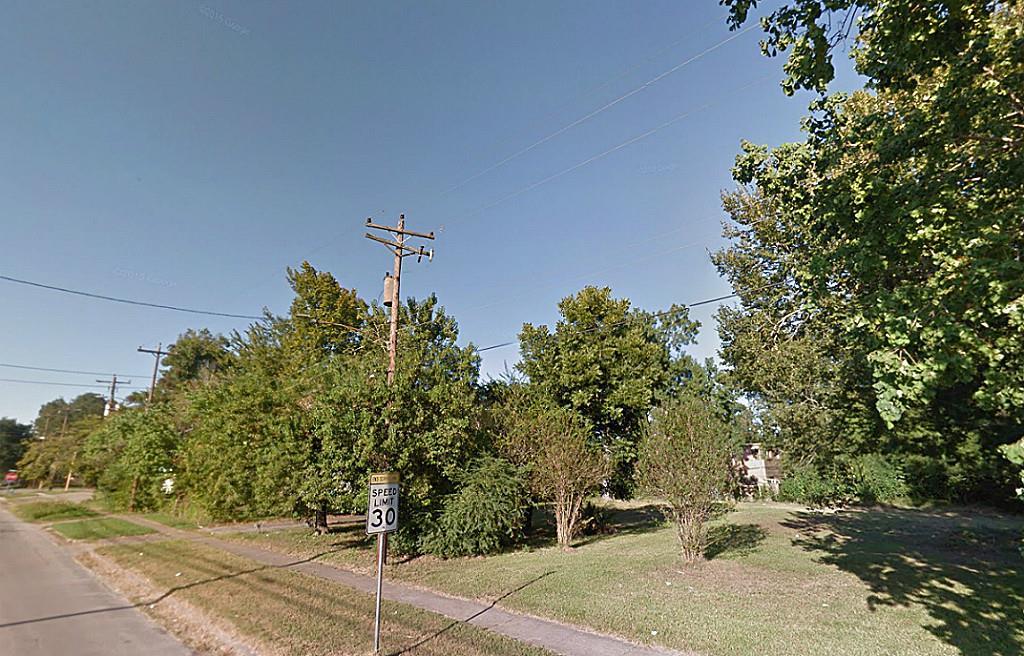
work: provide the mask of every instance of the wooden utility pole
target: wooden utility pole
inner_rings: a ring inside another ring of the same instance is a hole
[[[434,240],[434,233],[421,233],[405,229],[405,215],[401,214],[396,227],[375,224],[369,217],[366,221],[367,227],[396,234],[394,241],[366,232],[365,237],[385,245],[394,254],[394,272],[390,277],[386,277],[385,288],[385,304],[390,306],[389,363],[387,374],[388,385],[393,383],[396,369],[398,328],[400,309],[400,286],[402,263],[403,257],[416,256],[419,262],[425,257],[432,261],[434,249],[426,250],[422,245],[417,249],[406,246],[407,237],[417,237]]]
[[[386,239],[368,232],[364,237],[385,245],[394,257],[393,274],[385,279],[385,305],[390,306],[390,329],[388,349],[389,359],[387,374],[387,382],[389,386],[393,384],[396,372],[398,331],[401,299],[400,288],[402,261],[407,256],[416,256],[419,262],[425,255],[431,262],[433,258],[433,249],[427,250],[422,246],[416,249],[406,245],[407,238],[416,237],[434,240],[434,233],[420,233],[405,229],[405,215],[401,214],[396,227],[375,224],[370,217],[366,221],[366,227],[395,234],[395,240]],[[375,607],[373,655],[380,655],[381,599],[383,568],[387,561],[387,533],[377,533],[377,590]],[[393,436],[395,428],[388,419],[388,427]]]
[[[170,352],[162,351],[162,343],[159,343],[156,350],[148,349],[140,346],[136,351],[155,355],[155,361],[152,376],[151,385],[149,389],[148,400],[149,404],[153,402],[156,382],[161,359],[163,356],[168,354]]]
[[[67,408],[65,407],[63,415],[62,427],[60,435],[61,438],[65,438],[69,414]],[[56,474],[56,463],[51,464],[51,468],[48,483],[48,488],[53,489],[53,479]],[[42,480],[39,484],[39,489],[42,489],[43,485]]]
[[[66,493],[69,489],[70,485],[73,475],[73,471],[77,459],[78,451],[76,450],[73,455],[69,468],[65,483],[64,490]]]
[[[108,416],[116,410],[116,398],[115,398],[118,381],[116,374],[113,374],[111,380],[103,380],[97,379],[96,382],[110,385],[110,398],[108,402],[104,413],[104,417]],[[130,381],[123,381],[124,382],[130,383]]]

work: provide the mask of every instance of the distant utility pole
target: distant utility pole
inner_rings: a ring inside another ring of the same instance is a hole
[[[168,354],[170,352],[162,351],[162,343],[158,343],[158,346],[156,350],[148,349],[142,347],[138,347],[137,351],[154,355],[155,359],[150,389],[149,390],[148,399],[149,403],[153,403],[156,382],[161,359],[163,356]]]
[[[104,417],[108,416],[116,410],[116,389],[119,381],[118,380],[116,374],[113,374],[111,380],[103,380],[97,379],[96,382],[110,385],[110,397],[104,412]],[[131,383],[130,379],[129,381],[121,381],[124,382]]]
[[[394,254],[394,274],[385,277],[385,305],[390,306],[389,362],[387,374],[388,385],[393,383],[396,368],[398,329],[400,309],[400,283],[403,257],[416,256],[419,262],[425,255],[431,262],[434,254],[433,249],[427,250],[421,245],[417,250],[406,245],[407,237],[417,237],[434,240],[434,233],[420,233],[405,229],[405,216],[401,213],[397,226],[393,227],[375,224],[370,217],[366,221],[366,227],[396,234],[394,241],[366,232],[365,237],[385,245]]]

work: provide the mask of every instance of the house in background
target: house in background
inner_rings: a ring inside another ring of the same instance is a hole
[[[760,443],[749,443],[744,446],[740,479],[741,492],[746,496],[753,497],[766,493],[777,494],[781,480],[781,454],[778,449],[767,447]]]

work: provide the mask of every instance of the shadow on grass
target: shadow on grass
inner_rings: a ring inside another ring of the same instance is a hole
[[[666,520],[665,509],[659,504],[652,503],[631,508],[619,509],[598,506],[597,514],[584,528],[582,533],[573,544],[577,547],[584,546],[617,535],[626,535],[654,531],[663,527]],[[534,508],[531,528],[527,534],[526,545],[532,548],[537,548],[554,546],[556,542],[555,522],[553,512],[549,504]]]
[[[484,608],[478,611],[464,620],[456,620],[451,622],[442,628],[424,637],[412,644],[402,648],[397,651],[388,653],[388,656],[398,656],[410,652],[426,643],[439,637],[459,625],[468,624],[474,619],[485,614],[491,610],[501,601],[554,573],[554,570],[543,573],[509,591],[504,593],[493,600]]]
[[[820,560],[859,577],[871,590],[866,602],[871,611],[886,606],[923,607],[933,621],[925,628],[943,642],[957,648],[961,654],[1003,656],[1024,654],[1024,572],[1019,551],[1020,522],[995,519],[981,512],[962,510],[924,511],[884,508],[825,515],[802,512],[782,524],[798,531],[794,545],[820,554]]]
[[[706,559],[710,560],[725,556],[741,556],[754,553],[767,536],[767,531],[762,527],[756,524],[746,524],[740,525],[726,524],[712,527],[707,532],[707,546],[704,553]]]

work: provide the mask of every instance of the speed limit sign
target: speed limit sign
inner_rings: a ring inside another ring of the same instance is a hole
[[[366,532],[368,534],[388,533],[398,530],[399,484],[399,473],[378,473],[370,475]]]

